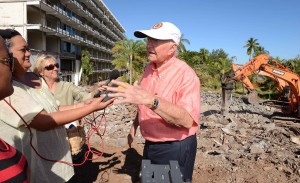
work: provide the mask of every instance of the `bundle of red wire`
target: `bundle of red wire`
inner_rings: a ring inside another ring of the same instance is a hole
[[[106,125],[107,123],[105,115],[105,108],[102,113],[96,116],[94,111],[91,115],[92,115],[92,119],[89,119],[86,117],[83,118],[83,123],[81,124],[84,128],[84,125],[89,125],[88,129],[89,129],[87,133],[86,134],[86,141],[88,150],[86,151],[84,155],[84,159],[81,163],[77,163],[73,164],[72,162],[68,162],[59,160],[53,160],[43,157],[36,149],[33,145],[32,142],[33,134],[30,127],[23,118],[13,106],[8,102],[4,99],[4,100],[16,113],[21,119],[24,123],[27,128],[28,128],[30,135],[30,145],[38,156],[43,159],[47,161],[54,162],[58,162],[67,164],[71,166],[80,166],[84,164],[87,160],[94,160],[102,156],[104,151],[104,143],[103,138],[102,138],[106,131]],[[98,135],[100,139],[101,145],[101,151],[92,150],[91,148],[90,139],[91,137],[94,133]],[[99,130],[103,121],[104,121],[103,131],[101,134]],[[90,152],[91,153],[97,157],[95,158],[89,158],[89,157]],[[98,122],[97,119],[100,118]]]

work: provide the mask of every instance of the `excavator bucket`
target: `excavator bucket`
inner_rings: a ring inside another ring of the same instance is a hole
[[[232,99],[233,82],[225,82],[227,83],[222,83],[222,105],[221,107],[222,113],[225,117],[229,112],[229,106],[231,105]]]
[[[256,105],[259,104],[259,99],[257,93],[255,91],[251,91],[253,92],[250,92],[247,96],[248,103]]]

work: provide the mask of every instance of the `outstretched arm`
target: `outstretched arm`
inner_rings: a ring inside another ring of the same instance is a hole
[[[55,127],[64,125],[72,121],[78,120],[79,119],[95,111],[100,110],[105,108],[113,102],[114,98],[111,99],[105,102],[100,102],[103,100],[104,96],[103,96],[92,101],[91,104],[81,107],[74,109],[69,110],[50,113],[48,113],[44,110],[37,114],[32,121],[29,126],[38,130],[42,131],[46,131],[55,128]]]
[[[174,104],[156,96],[143,89],[139,86],[136,81],[133,86],[123,82],[113,80],[112,83],[124,88],[112,87],[106,87],[108,91],[115,92],[108,95],[114,97],[119,97],[123,98],[114,102],[116,104],[129,103],[148,106],[146,107],[150,108],[153,104],[155,97],[159,102],[157,108],[153,110],[163,119],[170,124],[187,128],[191,128],[193,126],[194,120],[185,108],[181,106]]]

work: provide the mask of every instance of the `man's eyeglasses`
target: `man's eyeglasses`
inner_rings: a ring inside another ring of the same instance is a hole
[[[49,71],[49,70],[53,70],[55,67],[58,68],[59,68],[59,64],[57,63],[53,64],[51,64],[45,67],[45,69]]]
[[[147,44],[150,45],[155,46],[155,47],[160,45],[166,42],[169,42],[171,40],[160,40],[148,37],[147,40]]]
[[[4,59],[2,58],[1,57],[0,62],[5,62],[9,64],[10,68],[10,69],[13,73],[14,67],[14,61],[13,54],[11,53],[7,54],[9,55],[9,57]]]

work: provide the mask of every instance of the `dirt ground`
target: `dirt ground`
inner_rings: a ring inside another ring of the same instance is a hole
[[[241,98],[234,98],[228,115],[224,116],[220,113],[221,105],[221,96],[217,94],[207,93],[201,93],[201,118],[197,135],[198,143],[196,160],[194,168],[193,182],[198,183],[291,183],[300,182],[300,126],[299,122],[279,119],[274,119],[274,114],[280,113],[278,109],[258,104],[254,105],[245,103]],[[84,183],[101,182],[116,183],[135,183],[140,181],[140,170],[144,140],[138,132],[132,147],[128,148],[126,137],[130,128],[135,112],[134,107],[130,106],[118,106],[106,111],[107,122],[105,135],[102,138],[104,143],[101,143],[100,137],[96,135],[91,136],[90,140],[92,148],[96,151],[103,152],[102,156],[95,160],[86,162],[83,166],[75,167],[76,175],[73,182]],[[104,125],[100,128],[104,130]]]

